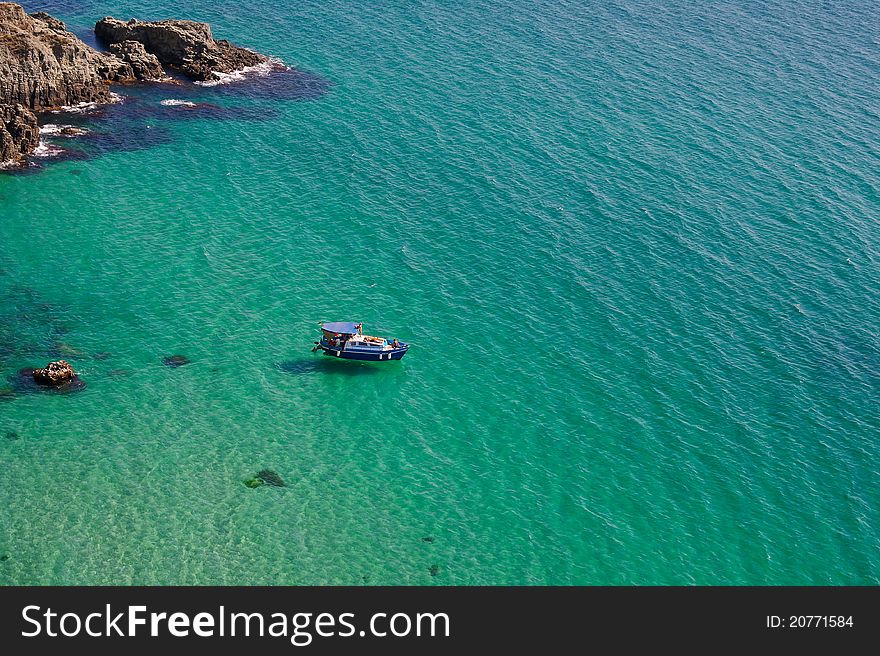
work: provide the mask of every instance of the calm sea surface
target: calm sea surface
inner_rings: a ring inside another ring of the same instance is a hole
[[[42,160],[31,175],[0,175],[0,555],[1,584],[880,584],[880,20],[874,2],[451,1],[33,1],[27,10],[48,10],[84,36],[101,16],[205,19],[218,35],[277,57],[297,70],[227,85],[118,88],[125,100],[100,112],[45,117],[46,122],[86,126],[87,137],[45,139],[74,152]],[[309,352],[321,320],[351,320],[414,345],[404,361],[380,365],[340,362]],[[74,363],[88,387],[71,395],[26,393],[17,386],[16,372],[61,357]],[[242,482],[265,467],[277,471],[288,487],[248,489]],[[169,369],[162,357],[185,354],[192,364]],[[164,99],[208,104],[161,105]]]

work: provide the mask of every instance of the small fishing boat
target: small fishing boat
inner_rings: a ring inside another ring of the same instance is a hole
[[[322,324],[322,339],[314,344],[313,352],[321,349],[325,354],[346,359],[366,361],[400,360],[407,352],[410,344],[394,339],[364,335],[362,331],[362,324],[353,322],[327,322]]]

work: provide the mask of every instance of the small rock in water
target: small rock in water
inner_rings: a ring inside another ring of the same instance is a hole
[[[85,382],[74,373],[69,363],[60,361],[51,363],[42,369],[23,368],[8,378],[12,388],[16,394],[21,393],[60,393],[67,394],[83,390],[86,386]]]
[[[0,562],[4,562],[9,560],[10,558],[9,554],[2,554],[4,555],[0,556]]]
[[[286,485],[279,475],[274,470],[265,469],[257,473],[257,478],[262,479],[267,485],[278,487],[285,487]]]
[[[6,439],[13,441],[18,440],[19,438],[19,434],[15,431],[7,431],[5,435]]]
[[[35,381],[39,384],[53,386],[58,386],[74,380],[76,376],[72,366],[67,362],[63,360],[59,360],[48,364],[45,368],[33,370],[32,374]]]
[[[430,567],[429,571],[431,575],[432,576],[436,576],[440,573],[440,569],[439,565],[434,564]]]
[[[264,480],[258,477],[255,477],[250,479],[245,480],[244,483],[248,488],[255,488],[261,486],[265,484]]]
[[[422,538],[422,541],[428,543],[432,543],[434,542],[434,538],[431,536],[427,536]]]
[[[175,354],[176,355],[167,356],[163,358],[163,364],[170,367],[175,368],[191,363],[187,357],[183,355]]]

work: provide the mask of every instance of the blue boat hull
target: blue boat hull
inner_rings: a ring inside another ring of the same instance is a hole
[[[405,355],[409,347],[406,345],[399,348],[386,351],[369,352],[361,351],[349,351],[331,348],[319,343],[318,347],[322,350],[325,355],[347,359],[363,361],[377,361],[399,360]]]

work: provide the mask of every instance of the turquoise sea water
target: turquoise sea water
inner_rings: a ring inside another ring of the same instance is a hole
[[[279,57],[302,73],[212,88],[117,89],[127,100],[102,114],[66,117],[92,129],[90,137],[55,142],[84,153],[27,175],[0,175],[0,389],[0,566],[2,584],[880,584],[880,175],[880,23],[873,3],[796,1],[436,2],[159,2],[34,2],[85,34],[99,16],[209,20],[217,35]],[[309,353],[319,320],[351,320],[414,344],[404,361],[382,365],[339,362]],[[67,396],[15,392],[15,372],[61,355],[75,364],[88,388]],[[288,487],[248,489],[241,482],[262,468],[276,469]],[[186,97],[217,106],[197,112],[158,103]],[[161,358],[178,352],[193,362],[173,370]]]

